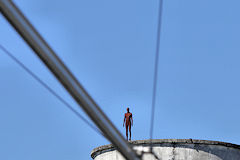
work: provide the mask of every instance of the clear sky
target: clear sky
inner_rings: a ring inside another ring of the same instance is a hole
[[[240,144],[240,129],[239,125],[240,117],[240,76],[239,72],[240,68],[240,37],[239,0],[164,0],[159,66],[159,78],[157,92],[157,103],[155,115],[154,138],[187,138],[222,141]],[[132,140],[149,139],[152,87],[156,33],[158,0],[123,0],[119,1],[105,0],[70,0],[66,1],[52,0],[17,0],[15,2],[77,78],[99,105],[120,131],[123,135],[125,131],[122,127],[123,115],[128,106],[133,113],[134,123]],[[0,53],[0,159],[9,160],[71,160],[90,159],[90,153],[93,148],[109,143],[106,139],[99,135],[78,118],[36,81],[4,54],[1,50]],[[0,44],[8,49],[35,73],[81,113],[84,114],[74,101],[9,24],[1,14],[0,19]]]

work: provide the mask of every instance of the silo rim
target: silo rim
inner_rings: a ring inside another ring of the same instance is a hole
[[[240,149],[240,145],[229,143],[217,141],[205,140],[187,139],[153,139],[152,142],[154,144],[170,143],[173,144],[197,144],[214,145],[219,145],[233,148]],[[115,148],[112,144],[108,144],[108,145],[99,146],[99,147],[93,149],[91,153],[91,156],[93,159],[98,155],[105,152],[115,150]],[[147,140],[142,140],[130,141],[128,142],[132,145],[143,145],[150,144],[151,142],[149,139]]]

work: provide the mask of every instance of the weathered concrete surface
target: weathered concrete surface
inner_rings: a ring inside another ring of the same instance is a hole
[[[185,139],[156,139],[152,141],[153,143],[153,150],[158,157],[162,160],[240,160],[240,146],[234,144],[222,142],[214,141],[199,140]],[[95,160],[125,160],[119,152],[110,144],[110,145],[101,146],[94,149],[91,153],[91,157]],[[142,154],[145,152],[149,151],[150,140],[139,140],[130,142],[139,155],[143,154],[142,159],[145,160],[155,160],[154,156],[148,153]]]

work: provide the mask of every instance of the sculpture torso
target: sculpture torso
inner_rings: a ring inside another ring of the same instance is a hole
[[[130,125],[131,127],[131,123],[130,118],[132,118],[132,113],[128,112],[129,113],[125,113],[125,116],[126,120],[125,125],[128,126]]]

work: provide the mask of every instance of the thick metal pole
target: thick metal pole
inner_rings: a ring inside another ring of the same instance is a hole
[[[0,10],[6,18],[28,44],[51,71],[62,84],[75,100],[83,109],[94,122],[101,130],[104,134],[115,146],[122,154],[126,159],[131,160],[140,160],[132,148],[129,143],[127,143],[121,134],[111,122],[103,112],[94,101],[88,94],[82,86],[72,74],[70,71],[57,56],[54,52],[30,23],[12,1],[8,0],[0,0]]]

